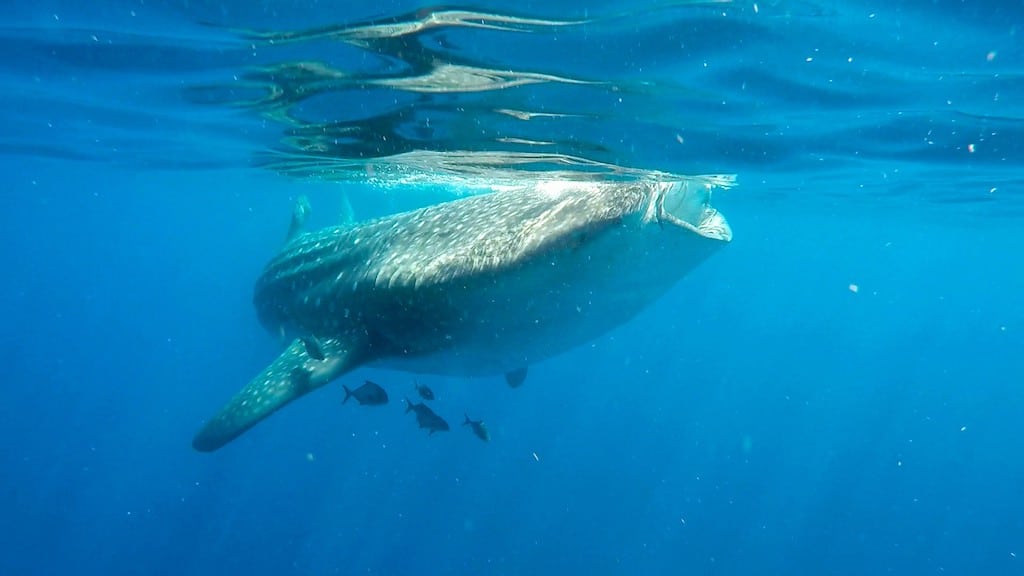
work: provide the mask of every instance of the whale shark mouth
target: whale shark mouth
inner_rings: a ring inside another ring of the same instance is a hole
[[[656,193],[653,204],[657,221],[670,223],[692,231],[706,238],[727,242],[732,241],[732,230],[724,216],[709,204],[713,187],[709,183],[682,181],[663,183]]]

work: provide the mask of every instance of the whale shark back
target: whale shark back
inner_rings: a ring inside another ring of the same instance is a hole
[[[357,322],[360,309],[381,288],[389,290],[412,289],[425,292],[457,285],[466,285],[483,278],[500,278],[502,274],[525,265],[554,250],[577,246],[596,234],[620,224],[623,218],[638,212],[650,196],[650,183],[610,184],[579,182],[561,182],[546,186],[470,197],[356,225],[327,228],[297,236],[268,264],[255,286],[254,303],[262,324],[271,332],[290,331],[325,334],[347,330]]]

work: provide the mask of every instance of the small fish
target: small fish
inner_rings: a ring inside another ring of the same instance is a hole
[[[434,400],[435,396],[432,390],[428,386],[419,384],[418,381],[414,381],[414,385],[416,390],[421,397],[426,400]]]
[[[523,367],[507,373],[505,375],[505,380],[509,387],[513,388],[517,388],[523,384],[527,376],[527,368]]]
[[[475,421],[470,419],[467,415],[464,414],[465,418],[463,425],[471,427],[473,433],[480,439],[488,443],[490,437],[489,432],[482,419]]]
[[[319,361],[325,360],[325,356],[322,348],[319,342],[315,337],[309,336],[305,336],[300,339],[304,346],[307,354],[312,358]]]
[[[354,391],[343,385],[344,390],[346,395],[343,401],[343,404],[347,402],[350,397],[354,397],[360,405],[379,405],[386,404],[389,400],[387,393],[382,387],[375,383],[368,380],[362,385],[354,390]]]
[[[427,406],[423,403],[413,403],[406,397],[407,408],[406,413],[412,411],[416,414],[417,422],[419,427],[428,429],[430,435],[438,431],[446,431],[450,430],[448,423],[442,418],[435,413]]]

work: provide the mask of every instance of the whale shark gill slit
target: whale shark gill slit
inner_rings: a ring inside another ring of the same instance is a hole
[[[219,449],[288,403],[324,385],[366,361],[365,335],[346,338],[321,339],[318,343],[323,360],[310,355],[307,344],[301,338],[293,341],[283,353],[230,400],[194,437],[192,445],[198,451],[209,452]]]

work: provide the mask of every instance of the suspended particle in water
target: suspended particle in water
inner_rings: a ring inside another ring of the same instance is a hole
[[[849,283],[848,289],[853,293],[858,293],[859,291],[859,286],[856,284],[851,283],[850,285]]]

